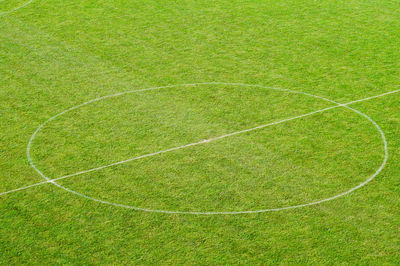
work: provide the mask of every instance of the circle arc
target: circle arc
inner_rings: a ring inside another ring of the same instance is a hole
[[[383,169],[386,164],[389,155],[388,153],[386,137],[379,125],[371,118],[367,115],[355,109],[324,97],[303,92],[286,89],[257,85],[237,83],[211,82],[200,83],[180,84],[156,87],[151,88],[127,91],[108,95],[87,101],[63,111],[51,117],[38,127],[29,140],[26,151],[29,164],[38,174],[51,183],[66,191],[81,197],[100,203],[139,211],[152,212],[171,214],[183,214],[206,215],[225,215],[257,213],[286,210],[315,205],[335,199],[346,195],[364,186],[376,177]],[[374,174],[358,185],[346,191],[330,197],[308,203],[276,208],[272,208],[256,210],[240,211],[220,211],[216,212],[210,211],[178,211],[162,210],[143,208],[117,203],[107,201],[91,197],[70,189],[59,184],[44,174],[34,164],[30,154],[32,143],[38,132],[47,124],[58,117],[68,112],[88,104],[112,97],[116,97],[127,94],[145,91],[156,90],[179,87],[197,86],[198,85],[225,85],[240,86],[255,87],[289,92],[297,94],[301,94],[324,100],[335,104],[339,107],[344,107],[362,116],[370,122],[380,134],[384,149],[384,158],[381,164]]]

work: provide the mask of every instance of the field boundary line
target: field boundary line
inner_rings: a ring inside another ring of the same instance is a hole
[[[52,179],[45,178],[47,180],[0,193],[0,196],[15,192],[50,183],[57,185],[55,181],[82,174],[99,170],[116,165],[147,157],[196,145],[231,136],[274,125],[319,113],[339,107],[347,107],[361,114],[361,112],[347,106],[348,105],[373,99],[400,92],[400,89],[396,90],[373,96],[341,104],[330,100],[330,102],[336,103],[337,105],[325,108],[301,115],[289,118],[248,129],[230,133],[209,139],[165,150],[136,157],[91,169],[75,173]],[[109,96],[105,96],[89,101],[66,110],[54,116],[41,125],[34,133],[38,132],[46,123],[67,112],[89,103],[114,96],[117,96],[129,93],[127,92],[122,92]],[[238,83],[226,83],[213,82],[209,83],[180,84],[183,86],[186,85],[213,84],[245,85],[252,87],[264,87],[260,85],[249,85]],[[135,92],[154,90],[164,88],[174,87],[174,85],[169,86],[157,87],[139,90],[135,90]],[[346,193],[347,194],[364,185],[371,180],[368,179]],[[379,130],[380,128],[373,120],[367,117]],[[311,204],[304,204],[303,206],[307,206]],[[377,170],[382,170],[383,166]],[[327,200],[323,200],[318,203],[320,203]],[[340,196],[336,195],[335,198]],[[307,93],[301,93],[307,95]]]

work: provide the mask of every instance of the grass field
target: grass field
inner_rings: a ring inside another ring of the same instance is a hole
[[[334,1],[257,1],[180,1],[86,0],[66,1],[44,0],[0,0],[0,264],[340,264],[397,265],[400,257],[400,1]]]

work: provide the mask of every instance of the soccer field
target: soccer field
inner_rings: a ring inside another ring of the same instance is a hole
[[[66,1],[46,0],[0,0],[0,264],[347,264],[398,265],[400,257],[400,2],[393,0],[312,1],[278,0],[183,1],[85,0]]]

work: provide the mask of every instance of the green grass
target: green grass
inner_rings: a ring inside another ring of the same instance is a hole
[[[176,84],[211,82],[256,84],[314,94],[343,103],[399,89],[400,63],[400,3],[396,1],[148,1],[105,1],[101,0],[71,1],[37,0],[13,13],[1,14],[25,3],[19,0],[0,0],[0,193],[43,181],[27,161],[26,148],[31,135],[47,119],[69,108],[95,98],[124,91]],[[400,259],[400,169],[400,93],[350,105],[376,121],[385,133],[388,143],[389,159],[383,171],[367,185],[346,196],[317,205],[297,209],[251,214],[213,216],[151,213],[111,206],[76,196],[53,185],[47,184],[0,196],[0,264],[7,264],[366,264],[397,264]],[[91,197],[142,208],[178,211],[237,211],[276,208],[307,203],[330,197],[355,187],[374,173],[385,157],[380,134],[367,119],[345,108],[335,108],[320,113],[245,133],[60,180],[59,184]],[[48,178],[55,178],[130,158],[212,138],[325,108],[334,104],[309,96],[263,88],[221,84],[212,85],[180,86],[113,97],[86,105],[60,116],[43,127],[33,141],[31,153],[34,163]]]

